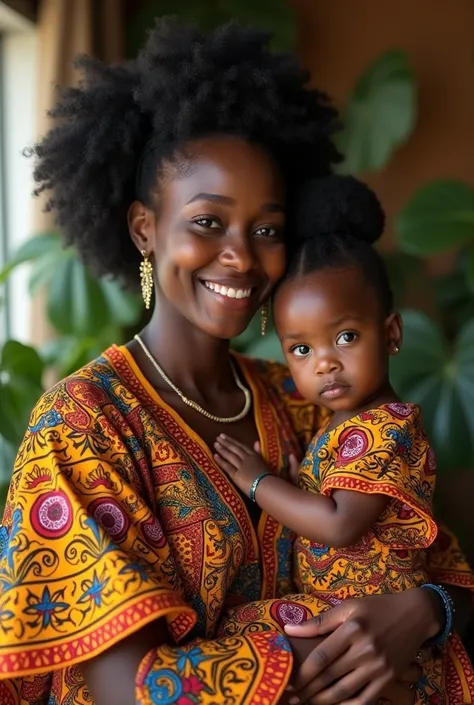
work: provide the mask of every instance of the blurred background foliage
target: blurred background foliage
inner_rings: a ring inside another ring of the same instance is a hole
[[[422,404],[427,430],[437,452],[440,471],[474,468],[474,190],[466,183],[445,179],[423,185],[402,208],[395,220],[397,251],[386,255],[398,306],[402,309],[405,325],[405,340],[400,355],[393,359],[392,382],[403,399]],[[144,311],[139,298],[121,290],[117,283],[108,279],[94,280],[71,249],[63,249],[58,233],[36,234],[19,249],[0,275],[0,285],[16,268],[28,265],[30,295],[45,290],[48,317],[57,337],[44,348],[38,350],[9,339],[0,351],[0,485],[7,487],[13,459],[27,424],[30,411],[53,372],[56,378],[67,375],[99,354],[111,343],[122,344],[143,321]],[[393,50],[379,56],[357,80],[343,112],[344,127],[337,139],[346,159],[339,169],[345,173],[359,175],[384,169],[397,149],[408,141],[417,120],[417,80],[404,52]],[[276,48],[292,48],[296,32],[293,18],[285,0],[219,0],[211,4],[191,0],[178,4],[160,1],[146,6],[129,29],[129,53],[133,56],[156,15],[169,11],[209,28],[231,17],[274,31]],[[256,319],[245,333],[233,342],[237,350],[263,358],[283,359],[279,344],[272,327],[264,338],[260,334],[260,321]],[[448,252],[455,263],[447,275],[430,274],[429,256]],[[429,302],[428,313],[406,308],[413,286],[422,287]]]

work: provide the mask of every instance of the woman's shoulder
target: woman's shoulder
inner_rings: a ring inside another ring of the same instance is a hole
[[[58,416],[65,404],[70,405],[78,404],[98,409],[105,403],[114,403],[116,395],[116,388],[119,380],[116,372],[108,356],[108,350],[73,373],[57,382],[40,397],[33,410],[32,416],[36,417],[49,411],[56,411]]]

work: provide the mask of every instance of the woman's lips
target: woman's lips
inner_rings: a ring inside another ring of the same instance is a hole
[[[222,285],[207,281],[199,281],[206,291],[221,304],[230,310],[243,310],[253,305],[252,296],[257,287],[243,287]]]

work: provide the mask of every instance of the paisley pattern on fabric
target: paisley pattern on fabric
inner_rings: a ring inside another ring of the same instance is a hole
[[[137,703],[207,704],[225,701],[230,704],[277,703],[291,673],[292,657],[283,629],[284,624],[314,616],[334,603],[332,596],[293,595],[292,568],[294,535],[264,513],[255,531],[241,495],[215,464],[208,448],[159,397],[144,379],[127,349],[112,347],[104,355],[46,393],[35,408],[16,461],[0,536],[0,705],[85,705],[93,702],[77,666],[160,617],[166,620],[170,643],[150,652],[143,660],[137,680]],[[322,422],[323,414],[300,398],[284,366],[238,357],[237,362],[252,392],[257,425],[264,454],[274,472],[285,474],[290,453],[301,454]],[[443,532],[443,546],[433,548],[433,566],[445,582],[471,587],[474,580],[453,538]]]
[[[323,427],[311,443],[301,466],[299,478],[300,487],[312,492],[328,495],[338,489],[387,495],[389,501],[382,515],[369,532],[356,544],[343,549],[324,546],[299,536],[295,543],[298,588],[305,592],[325,599],[340,600],[368,595],[398,592],[430,582],[426,549],[434,544],[438,530],[432,515],[432,502],[436,469],[434,455],[423,430],[420,408],[415,405],[397,403],[385,405],[358,415],[328,432]],[[418,685],[418,703],[474,703],[474,672],[459,638],[454,636],[442,651],[438,651],[423,665],[423,677]]]

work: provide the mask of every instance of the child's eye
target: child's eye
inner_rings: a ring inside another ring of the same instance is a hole
[[[306,357],[311,352],[311,348],[309,346],[302,344],[292,347],[290,352],[296,356],[297,357]]]
[[[356,333],[349,331],[345,331],[339,335],[336,341],[336,345],[343,346],[352,344],[357,338],[358,337]]]

